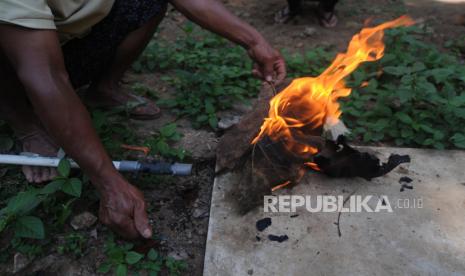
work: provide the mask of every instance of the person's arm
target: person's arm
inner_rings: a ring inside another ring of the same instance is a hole
[[[255,75],[267,81],[273,81],[277,83],[281,82],[285,77],[286,73],[285,64],[279,52],[272,48],[269,44],[258,31],[248,24],[241,20],[226,9],[223,4],[216,0],[171,0],[170,2],[182,13],[194,22],[205,28],[222,36],[244,47],[248,52],[251,58],[255,61],[254,72]]]
[[[11,25],[0,24],[0,49],[8,59],[23,87],[39,119],[56,141],[80,166],[89,177],[101,195],[100,210],[100,220],[122,236],[129,238],[135,238],[141,235],[145,237],[151,237],[151,230],[145,210],[145,204],[142,194],[125,180],[114,168],[97,135],[92,126],[90,116],[73,89],[68,78],[64,63],[61,49],[56,32],[52,30],[33,30]]]

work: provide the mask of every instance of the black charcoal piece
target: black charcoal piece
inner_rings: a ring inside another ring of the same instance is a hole
[[[314,157],[314,161],[324,174],[333,177],[361,177],[370,180],[373,178],[385,175],[401,164],[410,162],[410,157],[407,155],[400,155],[394,154],[390,155],[388,161],[382,164],[377,157],[367,152],[361,152],[353,148],[348,145],[344,136],[339,136],[336,142],[327,140],[324,149]]]
[[[271,241],[276,241],[280,243],[284,241],[288,240],[288,236],[286,235],[282,235],[278,236],[270,234],[269,236],[268,234],[268,239]]]
[[[272,223],[271,218],[267,217],[262,219],[261,219],[256,222],[256,226],[257,230],[261,232],[271,225]]]
[[[299,216],[299,214],[294,214],[289,216],[292,218],[294,218]]]
[[[399,180],[399,182],[400,184],[405,183],[411,183],[413,180],[409,177],[403,176],[405,177],[401,177]]]

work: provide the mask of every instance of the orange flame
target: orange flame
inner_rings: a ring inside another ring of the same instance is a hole
[[[319,152],[317,148],[294,139],[294,134],[315,135],[321,135],[322,128],[326,124],[331,126],[338,123],[341,112],[337,100],[341,97],[346,97],[350,95],[351,89],[345,86],[344,79],[351,73],[363,62],[380,60],[384,54],[385,47],[383,40],[385,29],[415,24],[413,20],[406,15],[392,21],[370,28],[364,28],[352,38],[346,53],[339,53],[329,67],[317,77],[304,77],[293,80],[291,84],[281,92],[272,98],[268,116],[262,125],[259,133],[252,142],[253,145],[266,135],[274,141],[281,140],[289,151],[302,156],[313,155]]]

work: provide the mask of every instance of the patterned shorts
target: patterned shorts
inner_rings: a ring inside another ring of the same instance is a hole
[[[102,76],[105,70],[112,61],[115,55],[117,48],[128,34],[137,29],[155,17],[165,12],[168,0],[116,0],[108,16],[94,26],[89,34],[82,38],[77,38],[67,42],[62,48],[66,67],[72,83],[75,88],[78,88],[88,84]]]

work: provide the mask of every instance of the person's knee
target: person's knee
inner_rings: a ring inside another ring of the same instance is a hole
[[[39,66],[37,65],[33,66],[26,64],[19,64],[17,67],[16,74],[19,80],[25,89],[29,91],[40,93],[49,93],[53,91],[58,91],[63,85],[67,85],[69,82],[69,76],[65,69],[61,67],[58,67],[54,64],[50,64],[44,63]]]

